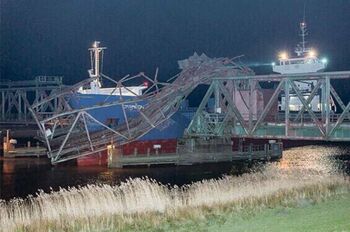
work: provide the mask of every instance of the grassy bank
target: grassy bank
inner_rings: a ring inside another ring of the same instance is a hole
[[[350,216],[349,212],[350,206],[350,193],[338,195],[316,202],[310,199],[301,199],[287,206],[277,206],[273,208],[268,207],[257,210],[247,209],[239,211],[233,210],[229,207],[225,208],[221,207],[217,208],[195,210],[188,212],[177,218],[171,217],[166,218],[161,215],[149,214],[151,215],[139,215],[138,219],[132,219],[129,224],[120,224],[118,221],[127,219],[118,217],[110,218],[101,218],[99,220],[94,220],[84,226],[63,227],[65,231],[103,231],[110,232],[119,230],[122,231],[216,231],[224,232],[257,231],[281,232],[280,231],[288,232],[311,231],[319,232],[338,231],[350,231]]]
[[[283,197],[278,202],[274,196],[266,200],[267,205],[258,205],[259,202],[253,201],[242,208],[234,204],[223,205],[219,205],[208,207],[196,207],[179,210],[175,213],[164,213],[147,212],[122,216],[120,215],[108,215],[71,220],[67,218],[59,221],[46,221],[34,222],[28,225],[18,226],[15,231],[100,231],[108,232],[117,231],[232,231],[321,231],[350,231],[350,193],[349,189],[345,193],[343,187],[340,193],[337,189],[326,197],[321,197],[315,193],[304,197],[288,196],[283,193]]]
[[[218,179],[205,180],[180,187],[164,185],[148,178],[141,178],[131,179],[116,186],[104,185],[88,185],[83,187],[63,189],[56,192],[47,193],[41,192],[36,196],[31,196],[25,199],[14,199],[8,202],[0,201],[0,231],[135,231],[315,231],[350,231],[349,225],[350,205],[350,177],[337,171],[337,164],[327,157],[333,154],[339,154],[338,150],[313,147],[287,151],[280,162],[267,164],[252,172],[236,176],[228,176]]]
[[[317,232],[340,231],[350,231],[350,193],[339,195],[318,202],[308,199],[304,199],[288,206],[277,206],[274,208],[265,208],[257,211],[245,210],[239,212],[228,210],[206,210],[205,214],[202,213],[201,217],[190,217],[175,221],[171,219],[165,220],[158,218],[163,222],[152,225],[141,221],[128,227],[124,227],[123,230],[128,231],[219,231],[226,232],[261,231],[278,232],[282,231],[286,232],[313,231]],[[115,231],[112,228],[104,227],[105,231]]]
[[[248,212],[234,213],[230,212],[213,214],[208,214],[204,219],[196,221],[190,221],[183,223],[173,224],[165,223],[156,229],[149,229],[150,231],[154,230],[167,231],[171,230],[198,231],[270,231],[315,231],[319,232],[338,231],[350,231],[350,194],[346,194],[331,198],[321,202],[315,202],[305,199],[292,206],[286,207],[267,208],[258,212]]]

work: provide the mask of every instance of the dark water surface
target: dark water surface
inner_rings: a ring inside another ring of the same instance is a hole
[[[29,194],[35,194],[40,188],[46,192],[50,191],[50,189],[57,190],[61,187],[76,186],[90,184],[116,184],[129,178],[141,177],[147,176],[164,184],[179,185],[187,184],[204,179],[217,178],[225,174],[237,174],[249,171],[252,164],[239,163],[234,165],[231,163],[225,163],[207,164],[188,166],[162,166],[142,167],[135,167],[119,169],[112,169],[102,166],[79,167],[72,165],[60,165],[52,166],[48,160],[44,158],[5,158],[1,157],[0,160],[0,185],[0,199],[8,200],[14,197],[25,197]]]
[[[262,165],[257,163],[252,164],[244,163],[223,163],[207,164],[188,166],[167,166],[137,167],[118,169],[111,169],[102,166],[84,167],[78,167],[72,164],[67,164],[52,166],[46,158],[6,158],[0,157],[0,199],[8,200],[15,197],[25,197],[30,194],[34,195],[40,188],[46,192],[53,190],[57,190],[61,187],[65,188],[71,186],[83,186],[89,184],[109,184],[113,185],[130,178],[147,176],[164,184],[179,185],[188,184],[205,179],[218,178],[226,174],[231,174],[236,175],[248,172],[255,166]],[[350,157],[347,147],[341,147],[342,154],[332,156],[337,162],[337,166],[341,168],[345,173],[350,174]]]

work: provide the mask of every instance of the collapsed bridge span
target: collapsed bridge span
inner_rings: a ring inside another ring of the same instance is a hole
[[[232,59],[224,58],[210,58],[203,54],[199,56],[195,52],[193,56],[179,62],[181,72],[176,75],[171,83],[158,81],[158,69],[154,78],[141,73],[134,76],[126,76],[117,81],[102,73],[91,74],[89,79],[66,88],[32,106],[31,111],[40,129],[41,135],[47,146],[49,157],[52,163],[57,163],[96,153],[107,149],[107,145],[114,143],[121,145],[139,139],[156,127],[160,126],[176,113],[182,102],[198,85],[205,84],[209,85],[213,77],[228,77],[254,75],[252,70],[237,63]],[[108,89],[107,98],[94,104],[62,109],[55,112],[50,112],[49,117],[43,117],[35,110],[55,97],[65,98],[68,103],[72,104],[85,96],[80,93],[96,80],[110,81],[114,87]],[[104,122],[93,113],[100,110],[107,110],[117,108],[122,111],[123,118],[117,123]],[[138,81],[150,83],[147,89],[139,95],[127,86]]]

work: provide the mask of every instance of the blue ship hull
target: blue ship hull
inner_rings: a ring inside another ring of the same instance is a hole
[[[193,115],[193,111],[189,111],[185,105],[168,120],[150,131],[139,139],[139,141],[149,140],[172,139],[176,139],[182,137],[185,129],[189,124],[191,120],[191,115]],[[69,103],[72,108],[77,109],[84,107],[90,107],[88,106],[98,105],[102,103],[119,101],[120,97],[119,96],[115,96],[96,94],[78,94],[70,100]],[[111,121],[120,124],[124,122],[124,114],[121,106],[117,105],[115,106],[111,106],[87,111],[89,114],[99,121],[106,124]],[[136,107],[143,107],[147,102],[143,101],[136,104],[126,104],[125,110],[127,117],[135,117],[139,115]],[[99,130],[103,128],[96,124],[92,125],[89,125],[89,129],[94,130]],[[135,97],[127,97],[123,96],[123,100],[131,100]]]

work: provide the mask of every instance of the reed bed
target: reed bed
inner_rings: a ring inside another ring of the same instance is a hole
[[[296,204],[306,199],[314,202],[321,201],[332,196],[346,193],[350,193],[350,182],[348,177],[339,172],[336,162],[330,157],[343,151],[336,148],[309,147],[300,149],[293,149],[285,152],[284,157],[280,162],[266,164],[249,173],[238,176],[225,176],[219,179],[205,180],[180,187],[164,185],[146,177],[142,178],[130,179],[116,186],[104,185],[91,185],[61,189],[57,192],[45,193],[41,191],[35,196],[29,196],[25,199],[14,199],[8,202],[0,201],[0,231],[96,231],[133,230],[149,228],[155,228],[160,224],[166,222],[174,223],[181,221],[203,219],[209,214],[218,214],[222,212],[250,212],[255,213],[264,208],[280,205],[286,206]]]

